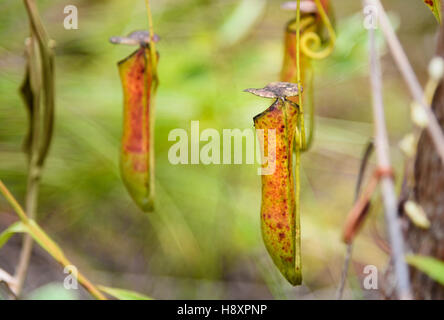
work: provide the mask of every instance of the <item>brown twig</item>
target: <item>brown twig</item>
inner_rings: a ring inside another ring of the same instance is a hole
[[[341,279],[340,284],[337,290],[336,297],[337,300],[341,300],[343,296],[346,281],[349,269],[351,259],[353,250],[353,243],[349,243],[347,244],[346,245],[346,250],[344,262],[341,275]]]
[[[380,175],[378,175],[376,170],[363,193],[363,194],[355,203],[348,215],[344,226],[343,241],[347,244],[353,243],[352,242],[363,223],[368,212],[369,207],[371,198],[375,191],[380,179]]]
[[[426,128],[443,163],[444,163],[444,136],[440,126],[431,108],[427,105],[424,93],[404,51],[403,48],[392,27],[385,11],[379,0],[366,0],[366,4],[376,6],[379,22],[380,25],[395,62],[403,77],[415,102],[420,106],[427,117],[428,123]]]
[[[386,220],[391,248],[391,255],[394,265],[397,281],[396,288],[397,294],[399,299],[412,299],[408,267],[404,258],[404,242],[397,214],[397,197],[395,191],[393,179],[388,175],[383,175],[380,182]],[[382,77],[379,56],[376,45],[374,28],[369,28],[370,60],[370,70],[373,105],[374,126],[377,161],[379,168],[384,170],[391,171],[391,166],[389,154],[389,148],[387,131],[385,121],[384,109],[382,91]],[[378,4],[380,9],[379,12],[381,24],[385,30],[386,36],[391,47],[396,48],[396,53],[403,52],[399,42],[394,42],[394,33],[382,8],[379,1],[371,0],[364,0],[364,5]],[[410,66],[407,61],[407,67],[405,65],[406,57],[401,55],[397,60],[405,58],[401,66],[407,68]],[[442,136],[441,130],[438,126],[438,136],[444,140]],[[422,102],[423,95],[420,94],[418,102]],[[412,76],[409,72],[404,70],[405,75]],[[440,149],[444,148],[443,144],[439,144]],[[437,121],[432,114],[433,121]],[[444,160],[444,149],[443,149],[443,158]],[[396,43],[399,45],[392,45]]]
[[[361,163],[355,188],[354,202],[356,202],[359,198],[360,193],[366,170],[369,160],[374,148],[373,140],[370,140],[365,150]],[[353,243],[351,242],[346,244],[346,250],[344,262],[341,275],[341,280],[336,295],[337,301],[342,299],[349,268],[353,250]]]
[[[12,287],[15,283],[16,282],[15,278],[8,273],[2,269],[0,269],[0,285],[4,285],[4,286],[6,289],[9,296],[14,299],[17,299],[17,297]]]

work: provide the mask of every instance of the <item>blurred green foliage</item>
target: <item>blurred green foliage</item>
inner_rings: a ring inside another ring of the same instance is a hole
[[[35,290],[29,294],[28,298],[31,300],[76,300],[78,297],[75,290],[67,290],[63,287],[63,283],[54,282],[45,285]]]
[[[160,35],[159,89],[156,104],[156,212],[148,215],[140,212],[132,202],[120,179],[118,165],[121,130],[122,96],[116,63],[131,53],[135,48],[110,45],[107,38],[147,27],[144,1],[86,0],[55,1],[43,0],[38,3],[47,30],[56,43],[56,125],[54,138],[43,176],[38,219],[89,277],[99,283],[139,291],[155,298],[331,298],[339,282],[344,251],[340,238],[343,221],[352,204],[354,186],[362,152],[372,133],[371,105],[367,75],[366,32],[363,28],[359,0],[332,0],[336,15],[338,39],[336,52],[327,60],[315,63],[316,134],[313,149],[302,157],[302,234],[304,286],[294,289],[285,282],[273,265],[264,248],[259,228],[260,180],[254,165],[171,165],[168,161],[168,132],[175,128],[190,129],[190,120],[200,120],[200,129],[253,128],[252,117],[266,109],[268,101],[241,92],[245,88],[262,86],[278,79],[283,54],[282,41],[284,25],[295,14],[280,10],[280,1],[188,0],[152,1],[156,34]],[[23,43],[29,32],[22,1],[4,0],[0,4],[0,177],[23,203],[26,181],[26,160],[21,148],[27,125],[26,113],[18,93],[24,70]],[[425,67],[433,52],[433,39],[436,23],[422,3],[405,5],[403,0],[392,0],[389,7],[400,20],[400,34],[415,68],[423,80]],[[384,60],[386,114],[393,147],[392,154],[397,172],[402,174],[403,159],[396,142],[411,128],[408,109],[410,98],[388,55]],[[366,297],[360,290],[360,265],[371,264],[383,267],[387,257],[374,243],[371,233],[374,226],[384,235],[384,227],[380,212],[376,211],[358,238],[350,277],[348,297]],[[79,8],[79,30],[63,29],[63,8],[70,3]],[[0,225],[2,229],[13,216],[5,201],[0,201]],[[0,251],[0,261],[14,267],[13,258]],[[47,273],[61,275],[63,270],[48,268]]]

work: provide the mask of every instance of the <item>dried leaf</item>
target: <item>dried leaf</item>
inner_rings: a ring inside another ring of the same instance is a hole
[[[23,151],[27,154],[29,159],[31,147],[32,135],[34,128],[34,109],[35,111],[34,102],[34,94],[31,87],[29,65],[26,66],[24,79],[20,88],[20,93],[26,108],[28,116],[28,129],[23,142]]]
[[[261,97],[274,99],[281,98],[292,97],[298,95],[298,88],[297,84],[286,82],[272,82],[263,88],[259,89],[250,88],[243,91],[254,94]]]
[[[45,160],[51,143],[54,126],[55,92],[54,67],[54,58],[53,47],[55,42],[49,38],[40,18],[37,8],[35,4],[27,2],[26,8],[31,22],[31,42],[36,44],[38,49],[32,51],[29,61],[31,66],[30,70],[31,86],[34,82],[41,82],[41,89],[33,91],[34,93],[43,94],[44,101],[42,109],[42,123],[37,126],[35,124],[39,121],[39,117],[34,117],[35,119],[33,130],[38,130],[38,148],[34,145],[32,152],[38,152],[36,155],[36,165],[41,167]],[[34,110],[35,116],[41,111]],[[41,96],[34,98],[37,100]],[[32,135],[37,135],[35,131]]]
[[[377,186],[378,182],[378,177],[375,175],[373,175],[365,190],[362,195],[355,203],[353,207],[348,214],[346,220],[344,227],[343,234],[343,241],[348,244],[352,242],[359,230],[362,226],[369,211],[371,203],[371,198]]]
[[[43,88],[44,102],[42,112],[42,125],[43,125],[40,144],[38,161],[38,165],[43,165],[48,153],[51,144],[54,128],[55,104],[55,89],[54,60],[54,56],[51,48],[46,48],[46,52],[44,56],[42,56],[42,67],[43,71],[42,73],[43,83],[42,90]]]
[[[124,37],[116,36],[112,37],[109,39],[111,43],[116,44],[137,45],[145,45],[150,43],[151,39],[149,31],[143,30],[139,30],[131,33],[128,36]],[[154,34],[153,38],[154,42],[158,42],[160,38],[159,37],[158,35]]]
[[[35,133],[34,131],[39,128],[39,121],[38,114],[40,107],[41,77],[40,78],[41,66],[38,49],[36,42],[33,38],[28,38],[25,47],[26,61],[25,76],[20,89],[20,94],[25,105],[28,115],[28,127],[23,144],[23,148],[29,159],[31,158],[32,141]]]

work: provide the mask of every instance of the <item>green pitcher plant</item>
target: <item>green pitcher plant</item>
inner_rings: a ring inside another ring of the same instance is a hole
[[[123,90],[124,101],[123,116],[123,130],[120,154],[120,168],[123,181],[130,195],[135,202],[144,212],[153,211],[154,191],[154,101],[158,81],[155,71],[153,55],[158,53],[154,53],[150,41],[158,41],[158,36],[150,37],[149,31],[137,31],[132,33],[127,37],[111,37],[110,42],[117,44],[139,45],[138,49],[126,58],[118,63],[118,67]]]

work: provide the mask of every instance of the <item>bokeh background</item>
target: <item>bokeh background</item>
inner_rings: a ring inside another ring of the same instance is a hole
[[[256,165],[171,165],[168,161],[168,133],[175,128],[190,130],[190,120],[200,120],[200,129],[253,128],[252,118],[266,108],[269,101],[241,92],[245,88],[262,86],[278,79],[282,61],[284,25],[295,13],[280,10],[281,1],[253,0],[173,0],[152,1],[155,29],[162,39],[158,44],[160,85],[157,98],[156,143],[156,213],[143,214],[130,199],[119,176],[118,159],[122,126],[122,94],[116,63],[131,53],[134,48],[109,44],[108,38],[148,27],[144,1],[95,0],[37,1],[47,30],[56,43],[56,66],[57,108],[55,134],[44,172],[39,200],[38,221],[61,246],[78,268],[96,283],[138,291],[158,299],[318,299],[333,298],[340,279],[345,250],[341,237],[342,226],[353,201],[354,187],[363,151],[372,134],[371,98],[369,94],[366,31],[363,27],[360,0],[331,0],[336,15],[337,47],[332,57],[315,63],[316,134],[313,148],[302,157],[302,209],[303,285],[295,288],[286,283],[267,255],[260,233],[260,177],[256,175]],[[27,129],[27,114],[18,93],[24,72],[24,41],[30,30],[22,1],[2,0],[0,4],[0,177],[22,203],[26,184],[26,159],[22,149],[22,142]],[[414,68],[423,84],[427,78],[427,65],[434,52],[437,23],[421,0],[384,0]],[[368,264],[377,265],[381,276],[387,263],[387,255],[381,248],[386,237],[383,217],[377,197],[370,218],[356,241],[345,296],[353,299],[378,298],[378,291],[362,290],[362,267]],[[399,140],[412,129],[409,113],[410,97],[389,55],[383,55],[386,114],[392,148],[391,153],[400,185],[404,157],[398,147]],[[61,285],[66,274],[41,248],[35,247],[25,293],[27,298],[90,298],[83,289],[67,291]],[[12,273],[17,262],[21,238],[15,235],[0,251],[0,268]],[[79,30],[65,30],[63,8],[71,3],[79,9]],[[17,219],[4,200],[0,200],[0,231]]]

